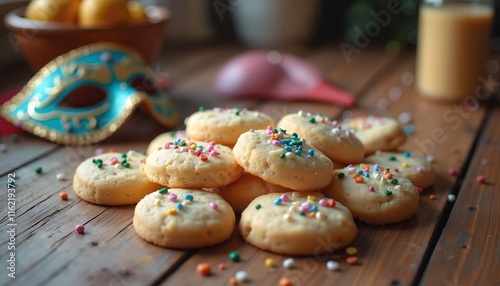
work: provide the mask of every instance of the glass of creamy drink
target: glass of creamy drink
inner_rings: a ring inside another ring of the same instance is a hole
[[[474,96],[476,90],[482,83],[478,80],[485,73],[485,64],[489,56],[489,46],[491,34],[491,30],[494,14],[494,0],[472,0],[464,1],[456,0],[452,1],[442,0],[423,0],[420,7],[417,51],[416,74],[416,88],[423,97],[450,102],[458,102],[468,96]]]

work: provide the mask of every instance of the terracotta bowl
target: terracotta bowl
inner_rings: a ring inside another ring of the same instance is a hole
[[[13,34],[12,43],[15,49],[19,50],[23,57],[36,72],[50,61],[60,55],[87,44],[106,41],[124,44],[134,48],[143,55],[148,64],[152,65],[156,60],[164,39],[166,25],[169,18],[169,13],[167,9],[162,7],[148,7],[149,23],[139,24],[131,24],[119,27],[107,28],[84,28],[74,24],[49,23],[31,20],[24,18],[25,7],[10,11],[5,17],[4,22],[6,26]]]

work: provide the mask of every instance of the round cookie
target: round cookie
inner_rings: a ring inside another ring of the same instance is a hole
[[[357,232],[356,225],[351,214],[347,208],[340,203],[324,197],[320,192],[289,192],[287,193],[272,193],[258,197],[251,202],[241,215],[239,226],[240,233],[246,242],[264,250],[287,255],[314,255],[332,252],[348,245],[355,239]]]
[[[84,200],[95,204],[104,205],[120,205],[135,204],[146,195],[157,190],[160,186],[149,181],[144,171],[144,161],[146,156],[133,150],[126,153],[105,153],[87,159],[78,166],[75,172],[73,180],[73,189],[77,196]]]
[[[256,176],[245,172],[238,180],[226,186],[219,187],[216,191],[220,196],[230,204],[235,212],[240,213],[245,209],[252,200],[259,196],[270,193],[279,193],[290,192],[291,190],[282,186],[269,183]]]
[[[394,150],[405,142],[407,137],[404,131],[397,120],[389,117],[363,116],[346,120],[341,124],[342,128],[346,129],[355,133],[355,134],[363,144],[365,148],[365,154],[373,154],[376,150],[387,151]]]
[[[152,140],[148,146],[146,154],[148,155],[157,150],[163,147],[165,143],[174,141],[175,140],[179,138],[185,139],[189,140],[187,138],[184,130],[178,130],[176,131],[172,131],[163,133],[159,135]]]
[[[221,186],[229,184],[237,180],[243,174],[243,169],[238,165],[234,159],[232,151],[229,147],[211,142],[187,141],[179,138],[171,142],[166,143],[162,148],[153,152],[147,157],[145,165],[145,172],[150,181],[173,188],[208,188]]]
[[[212,109],[202,109],[188,117],[186,121],[186,133],[189,138],[201,141],[212,141],[229,146],[233,146],[236,142],[240,134],[252,129],[264,129],[270,125],[274,125],[274,120],[266,114],[258,111],[251,111],[246,109],[234,108],[223,108],[217,107]]]
[[[416,186],[426,188],[430,186],[434,183],[436,176],[435,171],[430,163],[424,158],[410,152],[386,152],[378,151],[374,154],[365,158],[365,163],[378,164],[384,168],[389,168],[395,173],[402,175],[408,179]]]
[[[133,226],[139,237],[151,243],[164,247],[182,249],[199,248],[221,243],[231,236],[235,227],[235,215],[230,205],[223,200],[219,195],[201,190],[189,189],[170,189],[164,188],[146,196],[136,205],[133,220]]]
[[[354,217],[362,220],[369,224],[381,225],[400,222],[410,218],[416,213],[419,203],[419,193],[411,182],[403,176],[380,169],[373,165],[362,164],[355,166],[349,166],[343,169],[334,169],[332,182],[329,187],[325,188],[322,192],[326,197],[332,198],[342,203],[350,210]]]
[[[330,120],[325,116],[321,114],[314,115],[310,113],[300,112],[286,115],[278,122],[277,127],[287,129],[294,130],[304,138],[312,145],[317,148],[333,161],[348,163],[359,163],[363,161],[365,153],[364,147],[360,140],[350,131],[342,129],[339,123]]]
[[[233,148],[234,156],[238,164],[244,168],[246,172],[250,173],[268,182],[282,186],[297,191],[308,191],[317,190],[326,187],[331,180],[333,165],[332,161],[320,151],[308,144],[305,140],[294,133],[290,134],[281,129],[277,130],[273,129],[269,126],[266,130],[254,130],[248,131],[242,134]]]

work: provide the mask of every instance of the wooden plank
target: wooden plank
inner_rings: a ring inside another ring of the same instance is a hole
[[[10,136],[4,136],[0,137],[0,142],[6,145],[6,149],[4,152],[0,152],[0,175],[3,175],[16,169],[32,161],[33,159],[41,157],[59,147],[58,145],[26,133],[22,133],[18,135],[19,140],[13,143]]]
[[[498,166],[500,159],[499,145],[500,139],[500,134],[497,127],[500,119],[500,106],[497,102],[492,109],[484,130],[478,140],[476,150],[466,171],[463,182],[457,194],[457,198],[445,227],[427,266],[421,282],[424,285],[441,281],[443,285],[500,285],[500,278],[498,271],[500,267],[500,199],[499,186],[500,170]],[[479,184],[476,180],[479,175],[484,175],[486,179],[486,184]],[[451,206],[454,202],[447,202]]]
[[[110,207],[94,205],[80,200],[73,192],[71,178],[75,169],[82,160],[94,154],[97,147],[67,147],[58,150],[15,171],[16,214],[15,218],[16,238],[17,277],[14,281],[16,285],[27,285],[35,281],[39,284],[70,284],[77,280],[79,283],[97,285],[102,284],[124,283],[132,285],[152,284],[170,269],[182,261],[189,252],[159,248],[148,243],[137,237],[132,225],[134,206]],[[99,146],[107,150],[112,147],[119,151],[126,151],[130,149],[145,149],[147,142],[133,144],[127,143]],[[3,211],[0,223],[0,227],[5,230],[9,221],[7,213]],[[84,235],[76,234],[73,227],[78,224],[83,224],[87,227]],[[55,174],[63,170],[69,180],[58,181]],[[69,201],[63,201],[58,197],[61,190],[69,193]],[[6,246],[10,238],[3,232],[0,242]],[[0,257],[7,257],[10,251],[5,247],[0,250]],[[33,170],[38,166],[43,166],[43,174],[36,174]],[[2,270],[1,285],[7,277],[5,266]],[[0,200],[0,207],[7,210],[7,200]],[[7,176],[2,176],[1,181],[7,181]]]

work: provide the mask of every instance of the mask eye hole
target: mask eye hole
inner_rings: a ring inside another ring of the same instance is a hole
[[[71,107],[82,108],[87,107],[94,106],[104,101],[107,97],[107,93],[100,88],[92,86],[80,86],[67,95],[65,99],[59,103],[59,106],[64,107]]]
[[[147,76],[142,76],[144,77],[138,77],[133,80],[131,84],[133,88],[137,90],[145,93],[148,95],[152,96],[158,93],[158,87],[156,83],[157,82],[154,82],[152,78]]]

